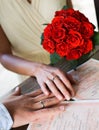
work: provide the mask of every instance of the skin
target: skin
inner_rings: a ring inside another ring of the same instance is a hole
[[[45,120],[46,119],[50,116],[52,116],[60,113],[64,111],[65,106],[61,105],[59,105],[55,107],[54,105],[58,104],[60,103],[58,99],[52,94],[49,96],[45,96],[42,92],[41,90],[37,90],[33,92],[23,95],[22,96],[20,88],[17,88],[15,92],[6,99],[3,102],[3,103],[9,112],[13,120],[13,123],[14,121],[12,128],[17,127],[25,125],[30,123],[31,122],[36,122],[40,120],[42,120],[42,116]],[[42,109],[42,103],[41,105],[40,101],[43,101],[45,107],[46,108]],[[54,107],[51,107],[52,106]],[[51,108],[48,108],[49,107]]]
[[[45,95],[49,95],[51,91],[59,100],[63,100],[65,96],[65,99],[70,100],[75,94],[74,90],[71,84],[72,80],[74,82],[72,78],[61,70],[61,69],[44,64],[39,63],[35,62],[32,62],[16,56],[12,54],[11,45],[11,44],[5,34],[2,27],[0,27],[0,61],[3,66],[7,69],[11,71],[15,72],[19,74],[30,76],[34,76],[37,80],[41,88]],[[31,0],[28,0],[29,3],[31,3]]]

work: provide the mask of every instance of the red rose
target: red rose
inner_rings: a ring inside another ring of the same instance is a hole
[[[44,30],[44,38],[51,38],[52,36],[52,25],[50,24],[48,24]]]
[[[66,42],[62,42],[58,44],[56,44],[56,53],[60,55],[61,57],[66,56],[68,50],[68,46],[67,46]]]
[[[55,17],[52,21],[52,25],[54,28],[58,27],[62,27],[64,22],[64,17],[62,16],[59,16]]]
[[[84,41],[80,33],[76,31],[70,30],[68,36],[67,35],[67,40],[66,41],[71,48],[75,48],[83,45]]]
[[[43,43],[42,44],[44,49],[48,51],[48,52],[52,54],[53,53],[55,52],[55,43],[49,39],[44,39]]]
[[[92,41],[88,39],[89,40],[85,40],[83,48],[84,48],[84,52],[82,53],[86,54],[90,52],[90,50],[91,52],[93,48],[93,44]]]
[[[81,23],[76,19],[70,16],[66,18],[65,18],[64,22],[64,26],[65,26],[67,30],[71,30],[71,29],[75,31],[79,31]]]
[[[63,40],[64,40],[64,39],[66,36],[66,30],[63,28],[55,28],[54,30],[53,28],[52,36],[53,40],[57,42],[58,43]]]
[[[94,34],[94,26],[90,23],[88,19],[85,15],[78,11],[76,11],[73,9],[66,9],[68,10],[63,10],[57,11],[55,12],[55,16],[52,21],[50,25],[49,23],[46,28],[44,30],[44,39],[42,44],[44,49],[51,53],[55,53],[56,52],[59,56],[64,57],[66,57],[67,60],[76,60],[78,59],[85,54],[86,54],[90,52],[95,48],[93,48],[93,44],[91,40],[91,39]]]
[[[89,21],[87,17],[85,15],[78,11],[74,11],[73,15],[72,16],[76,18],[78,20],[82,22],[88,22]]]
[[[73,9],[68,9],[66,10],[56,11],[55,13],[55,17],[58,16],[63,16],[64,18],[69,16],[73,16],[71,15],[75,12],[74,11]]]
[[[66,59],[69,60],[77,60],[78,59],[82,56],[83,52],[82,54],[82,49],[80,48],[75,48],[77,49],[73,49],[69,50],[67,56],[66,54]]]
[[[88,38],[87,39],[92,37],[94,33],[94,28],[92,24],[88,22],[82,22],[82,24],[80,30],[81,33],[84,38]]]

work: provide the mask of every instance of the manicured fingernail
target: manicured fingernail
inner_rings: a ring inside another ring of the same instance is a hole
[[[59,109],[61,110],[65,110],[65,106],[60,106]]]
[[[59,95],[58,94],[58,99],[61,100],[63,99],[63,97]]]
[[[19,89],[19,87],[17,87],[16,86],[15,91],[18,91]]]

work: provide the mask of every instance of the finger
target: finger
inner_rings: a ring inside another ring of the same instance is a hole
[[[57,112],[58,111],[64,111],[66,107],[67,104],[59,104],[59,105],[48,108],[43,109],[43,110],[48,110],[52,112],[53,113]],[[44,112],[46,113],[48,111]]]
[[[47,107],[51,107],[52,106],[60,103],[60,101],[55,97],[51,97],[53,98],[49,98],[41,101],[43,102],[45,109]]]
[[[47,96],[48,95],[42,94],[41,94],[37,96],[32,99],[30,99],[34,101],[34,103],[35,103],[45,99],[54,97],[54,96],[51,92],[51,94]]]
[[[42,100],[39,101],[34,103],[34,99],[29,100],[28,107],[32,108],[34,110],[42,109],[43,108],[50,107],[54,105],[59,104],[61,102],[55,97],[51,97],[53,98],[49,98]]]
[[[70,100],[70,96],[71,97],[68,90],[66,88],[65,84],[63,84],[63,82],[58,78],[60,77],[56,76],[53,81],[56,85],[57,87],[67,100]]]
[[[55,76],[55,74],[53,73],[49,73],[48,75],[48,79],[53,80]]]
[[[50,90],[59,100],[63,100],[63,96],[62,95],[59,91],[56,86],[53,82],[52,80],[47,80],[46,83],[47,87],[48,86]]]
[[[41,89],[37,89],[39,90],[36,90],[26,94],[27,96],[34,97],[39,95],[42,94],[42,90]]]
[[[20,87],[16,87],[14,93],[13,91],[12,96],[17,96],[21,95],[21,88]]]
[[[65,85],[68,89],[71,95],[72,96],[76,95],[75,94],[74,90],[70,82],[66,76],[66,74],[65,74],[59,70],[57,73],[57,74],[61,80]]]
[[[63,113],[63,112],[65,109],[66,105],[61,105],[59,106],[50,108],[42,109],[41,109],[37,111],[32,111],[31,114],[30,118],[30,122],[34,122],[35,123],[36,122],[37,124],[37,122],[41,123],[43,119],[43,122],[45,119],[45,122],[47,118],[47,120],[51,120],[49,119],[54,116],[55,114],[55,116],[59,114]],[[42,119],[42,117],[43,117],[43,118]]]
[[[71,83],[72,84],[76,84],[77,82],[77,80],[72,77],[72,75],[67,73],[66,75],[69,80]]]
[[[37,110],[39,111],[34,111],[33,113],[33,117],[30,119],[34,119],[35,116],[37,120],[42,120],[42,116],[44,119],[51,119],[49,118],[55,115],[56,116],[58,114],[62,113],[65,109],[66,105],[60,105],[60,106],[48,108]]]
[[[50,93],[49,89],[47,88],[46,84],[42,83],[44,84],[40,84],[42,90],[44,94],[48,96]]]

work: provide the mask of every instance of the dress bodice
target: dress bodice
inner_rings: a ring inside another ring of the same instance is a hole
[[[40,44],[41,39],[40,38],[44,28],[45,28],[44,23],[49,23],[53,17],[55,12],[55,11],[60,9],[66,4],[66,0],[32,0],[32,4],[30,4],[26,1],[28,0],[0,0],[0,22],[8,38],[11,43],[13,51],[16,55],[23,57],[30,60],[35,61],[46,63],[49,63],[49,54],[44,50]]]

